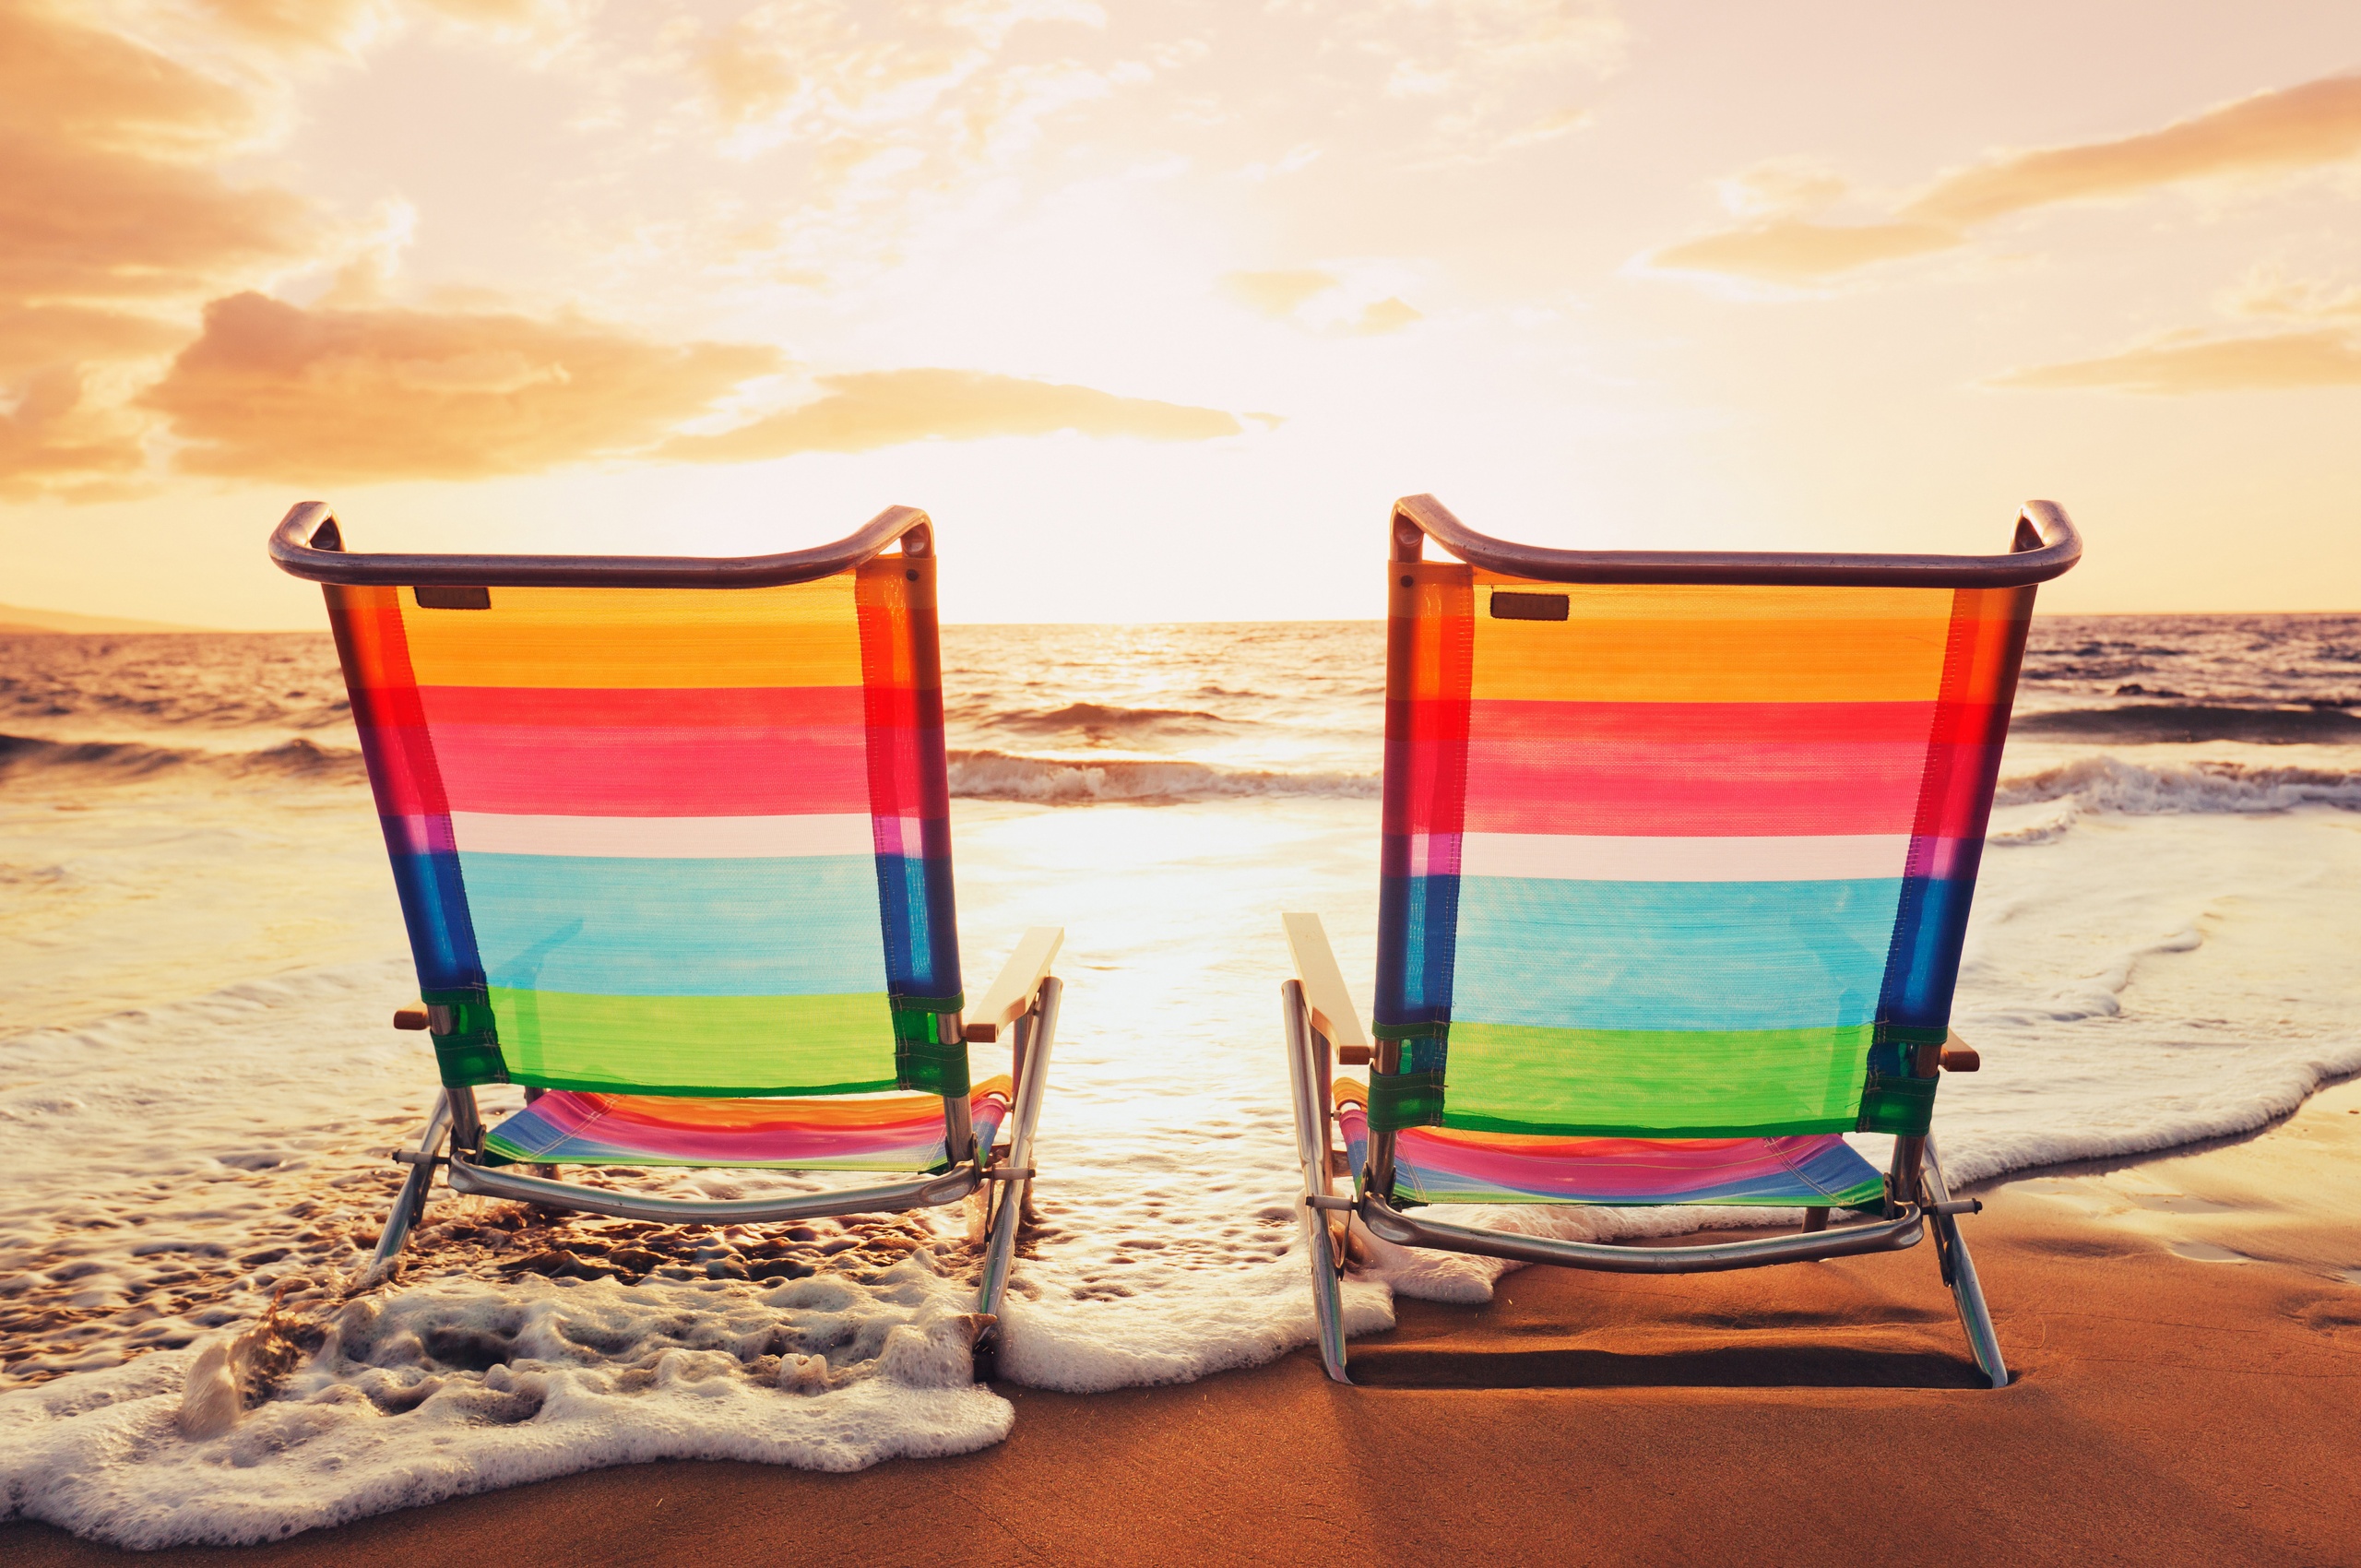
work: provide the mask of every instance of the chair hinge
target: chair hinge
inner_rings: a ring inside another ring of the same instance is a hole
[[[388,1151],[388,1157],[392,1161],[412,1166],[426,1165],[448,1165],[450,1159],[445,1155],[426,1155],[412,1149],[396,1148]]]
[[[1358,1211],[1358,1204],[1356,1200],[1319,1194],[1307,1194],[1303,1200],[1306,1206],[1317,1210],[1349,1213]]]
[[[1984,1206],[1979,1199],[1971,1198],[1922,1205],[1923,1212],[1951,1216],[1980,1213]]]
[[[1038,1171],[1032,1168],[1019,1170],[996,1165],[982,1171],[982,1181],[1011,1181],[1030,1180],[1036,1177]]]

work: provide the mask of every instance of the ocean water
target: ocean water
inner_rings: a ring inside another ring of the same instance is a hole
[[[987,1446],[1010,1430],[1013,1407],[967,1377],[977,1215],[969,1209],[803,1227],[704,1229],[557,1219],[439,1192],[397,1278],[361,1276],[398,1172],[384,1150],[412,1136],[433,1091],[428,1047],[386,1024],[415,987],[332,652],[325,635],[0,638],[0,1508],[132,1546],[262,1539],[399,1505],[644,1457],[723,1455],[833,1469]],[[1067,994],[1038,1152],[1038,1211],[1005,1312],[1003,1376],[1076,1391],[1188,1379],[1274,1357],[1311,1337],[1278,1019],[1282,909],[1319,909],[1365,1009],[1373,966],[1382,651],[1376,624],[947,628],[944,638],[963,954],[979,986],[1027,924],[1064,924]],[[1936,1126],[1957,1177],[2148,1150],[2258,1127],[2361,1063],[2361,984],[2349,937],[2361,903],[2361,616],[2047,618],[2037,622],[1963,972],[1955,1022],[1984,1053],[1981,1074],[1946,1079]],[[1500,1265],[1372,1245],[1347,1297],[1354,1333],[1388,1325],[1395,1294],[1483,1301]],[[1516,1222],[1600,1237],[1793,1218],[1722,1211],[1520,1212]],[[694,1172],[644,1179],[656,1189],[741,1196],[796,1184],[790,1177]],[[229,1358],[263,1397],[243,1413],[225,1380]]]

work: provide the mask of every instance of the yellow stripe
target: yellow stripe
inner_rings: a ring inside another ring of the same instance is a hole
[[[1953,595],[1952,590],[1709,586],[1550,585],[1495,578],[1516,591],[1569,594],[1568,621],[1493,620],[1489,612],[1490,581],[1477,586],[1472,693],[1475,699],[1616,702],[1930,701],[1940,691]]]
[[[813,582],[769,588],[714,589],[492,588],[490,610],[422,610],[408,589],[397,598],[418,682],[422,685],[652,688],[860,685],[863,678],[851,572]]]

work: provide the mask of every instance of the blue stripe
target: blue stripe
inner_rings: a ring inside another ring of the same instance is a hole
[[[1981,842],[1964,848],[1964,873],[1943,878],[1909,877],[1895,930],[1880,1011],[1881,1021],[1922,1028],[1940,1028],[1948,1025],[1974,891],[1974,877]]]
[[[419,850],[412,846],[406,818],[383,817],[391,869],[421,991],[449,991],[481,987],[484,980],[457,853],[449,850]]]
[[[961,993],[947,823],[929,822],[923,826],[927,852],[923,858],[899,854],[876,855],[874,873],[881,901],[888,986],[894,995],[943,999]]]
[[[878,992],[885,991],[875,859],[868,855],[764,859],[655,859],[464,853],[461,857],[474,927],[490,985],[529,990],[654,996],[802,995]]]
[[[1375,1023],[1388,1028],[1447,1023],[1454,1015],[1454,939],[1462,899],[1462,878],[1456,875],[1412,875],[1386,873],[1381,878]],[[1407,861],[1406,848],[1397,857]]]
[[[1903,879],[1688,883],[1587,882],[1462,876],[1452,1015],[1455,1020],[1563,1028],[1723,1030],[1818,1028],[1866,1024],[1875,1016],[1896,919]]]

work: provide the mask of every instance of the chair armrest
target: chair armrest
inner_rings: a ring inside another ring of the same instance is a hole
[[[1318,916],[1311,913],[1286,913],[1281,916],[1298,979],[1301,982],[1314,1028],[1337,1049],[1339,1062],[1349,1066],[1369,1063],[1372,1052]]]
[[[1956,1073],[1976,1072],[1980,1067],[1980,1054],[1953,1031],[1949,1034],[1940,1051],[1938,1061],[1940,1070]]]
[[[1029,1008],[1063,941],[1062,927],[1029,927],[983,998],[967,1012],[963,1028],[964,1039],[972,1043],[991,1043],[998,1039],[1000,1029],[1020,1018]]]

